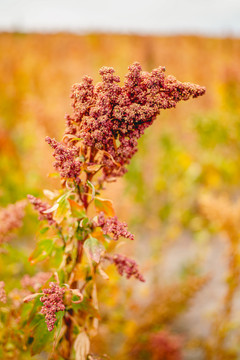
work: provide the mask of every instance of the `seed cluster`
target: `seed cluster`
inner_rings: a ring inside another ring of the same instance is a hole
[[[64,144],[58,142],[54,139],[49,138],[51,137],[46,137],[46,142],[54,149],[53,156],[54,156],[56,160],[53,165],[55,169],[59,172],[62,178],[69,179],[74,179],[78,184],[79,180],[79,176],[81,171],[81,167],[82,163],[76,158],[79,154],[79,149],[74,146],[70,148]]]
[[[121,237],[127,238],[131,240],[134,240],[134,235],[127,230],[127,224],[124,222],[120,222],[117,217],[117,216],[105,218],[104,214],[102,211],[98,216],[98,226],[102,227],[103,232],[105,235],[110,234],[112,234],[114,240],[116,241]]]
[[[48,331],[52,331],[54,328],[55,323],[57,319],[56,318],[56,312],[65,310],[65,306],[63,302],[63,296],[65,292],[65,288],[61,288],[57,283],[51,282],[49,285],[50,287],[42,290],[44,294],[40,299],[40,300],[43,304],[42,308],[41,309],[41,313],[45,315],[45,320],[47,325]]]
[[[43,213],[50,208],[50,205],[37,198],[32,195],[27,195],[28,199],[33,206],[36,211],[38,211],[39,215],[39,220],[47,220],[49,224],[50,225],[55,224],[55,220],[53,218],[53,214],[51,213]]]
[[[4,290],[5,285],[4,281],[0,281],[0,302],[5,303],[7,302],[7,298],[5,288]]]
[[[127,279],[128,279],[133,276],[134,277],[139,280],[143,282],[145,282],[145,280],[142,274],[139,272],[137,263],[134,260],[127,257],[123,255],[117,254],[111,258],[117,269],[120,275],[122,276],[125,274]]]
[[[102,160],[103,172],[105,177],[121,176],[127,171],[125,167],[137,150],[137,141],[144,132],[144,130],[152,124],[161,110],[175,107],[178,102],[182,100],[187,100],[191,97],[195,98],[205,93],[205,88],[191,83],[182,83],[172,76],[165,77],[165,68],[161,67],[154,69],[151,73],[143,72],[139,63],[134,63],[129,69],[123,86],[119,86],[120,78],[114,74],[114,69],[110,67],[102,67],[99,72],[103,81],[93,86],[93,79],[88,76],[83,77],[82,82],[78,84],[73,85],[71,97],[73,101],[72,105],[73,109],[73,115],[66,118],[66,134],[75,136],[81,139],[86,146],[99,150],[103,150],[111,156],[105,155]]]
[[[24,216],[24,209],[26,205],[26,201],[21,201],[14,203],[16,204],[11,204],[6,207],[7,208],[1,209],[0,210],[0,243],[3,242],[8,241],[10,237],[10,233],[14,230],[22,226],[22,220]]]

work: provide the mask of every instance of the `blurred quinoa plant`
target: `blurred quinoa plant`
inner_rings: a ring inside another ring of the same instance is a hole
[[[21,227],[22,225],[22,220],[24,216],[24,209],[26,205],[26,200],[21,200],[23,201],[18,201],[17,203],[8,205],[6,208],[0,209],[0,244],[7,241],[11,238],[12,234],[13,231]]]
[[[201,211],[208,221],[216,226],[218,230],[222,231],[222,235],[226,244],[226,276],[224,280],[224,291],[219,308],[216,312],[214,311],[210,329],[210,333],[206,341],[200,343],[205,353],[206,358],[211,360],[216,358],[216,354],[218,354],[218,359],[238,359],[240,354],[238,345],[239,341],[239,327],[235,318],[234,306],[240,286],[240,265],[239,258],[240,254],[239,239],[240,204],[240,199],[230,199],[225,195],[217,195],[209,194],[199,198],[199,206]]]
[[[127,166],[137,150],[138,140],[157,117],[162,109],[174,108],[179,101],[200,96],[205,93],[205,88],[191,83],[183,83],[170,76],[165,76],[165,67],[159,67],[150,73],[142,71],[139,62],[130,66],[123,85],[119,85],[120,79],[111,67],[102,67],[99,72],[103,80],[94,86],[92,77],[84,76],[81,83],[73,85],[71,94],[73,114],[66,116],[66,129],[61,143],[47,136],[46,141],[52,147],[55,160],[54,167],[61,180],[62,188],[57,191],[44,190],[45,196],[51,201],[50,205],[29,194],[28,199],[39,214],[40,228],[36,247],[29,259],[32,265],[44,260],[48,265],[48,272],[38,274],[33,277],[26,276],[22,279],[20,292],[24,299],[20,316],[18,322],[19,329],[18,336],[19,344],[13,353],[15,357],[23,349],[30,352],[32,356],[45,350],[51,359],[72,359],[81,360],[106,358],[106,355],[91,355],[90,340],[98,333],[98,323],[100,318],[97,289],[98,277],[108,280],[108,265],[115,265],[119,274],[128,278],[134,277],[142,282],[145,281],[135,261],[115,252],[119,238],[134,239],[133,235],[127,230],[127,224],[117,218],[111,200],[101,198],[101,192],[109,182],[116,181],[116,177],[123,176],[127,171]],[[150,339],[150,353],[157,346],[153,359],[162,356],[180,358],[179,351],[180,343],[166,333],[160,333]],[[14,306],[13,295],[6,293],[1,281],[1,300],[7,306]]]

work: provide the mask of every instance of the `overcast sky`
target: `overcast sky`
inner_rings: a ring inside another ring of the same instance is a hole
[[[222,36],[236,36],[240,37],[240,0],[127,0],[11,0],[0,0],[0,31],[21,31],[26,32],[30,31],[45,32],[68,31],[81,33],[83,32],[104,31],[132,33],[161,34],[186,33]]]

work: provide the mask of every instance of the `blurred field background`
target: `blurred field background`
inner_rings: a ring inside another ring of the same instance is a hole
[[[0,207],[27,197],[28,193],[43,197],[42,189],[53,189],[61,186],[59,181],[47,175],[53,172],[51,152],[43,138],[48,135],[60,141],[64,130],[64,115],[71,112],[69,95],[72,83],[80,82],[84,74],[92,76],[96,82],[100,80],[97,70],[102,66],[112,66],[123,79],[129,65],[136,61],[141,63],[143,70],[149,71],[161,65],[166,67],[166,73],[176,76],[178,80],[197,83],[207,87],[207,94],[199,99],[181,103],[174,110],[164,110],[139,143],[139,151],[133,159],[126,176],[110,186],[106,195],[113,200],[119,218],[128,222],[130,230],[137,235],[134,244],[123,244],[121,250],[133,256],[138,262],[147,280],[144,285],[120,279],[114,271],[108,284],[101,284],[102,322],[100,333],[94,344],[96,352],[109,354],[114,359],[185,359],[240,359],[240,306],[239,283],[240,253],[232,238],[239,236],[238,227],[230,221],[240,218],[238,207],[240,176],[240,39],[190,36],[150,36],[97,34],[75,35],[61,33],[52,35],[11,33],[0,33]],[[11,267],[4,259],[0,264],[0,271],[6,279],[14,275],[20,279],[26,271],[31,274],[35,271],[27,263],[27,258],[34,247],[34,236],[37,225],[37,217],[28,206],[23,228],[12,244],[19,249],[21,256]]]

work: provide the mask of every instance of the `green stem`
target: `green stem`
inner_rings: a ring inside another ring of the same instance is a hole
[[[62,228],[58,225],[60,224],[56,224],[56,227],[63,242],[64,248],[66,247],[66,241],[62,232]]]

